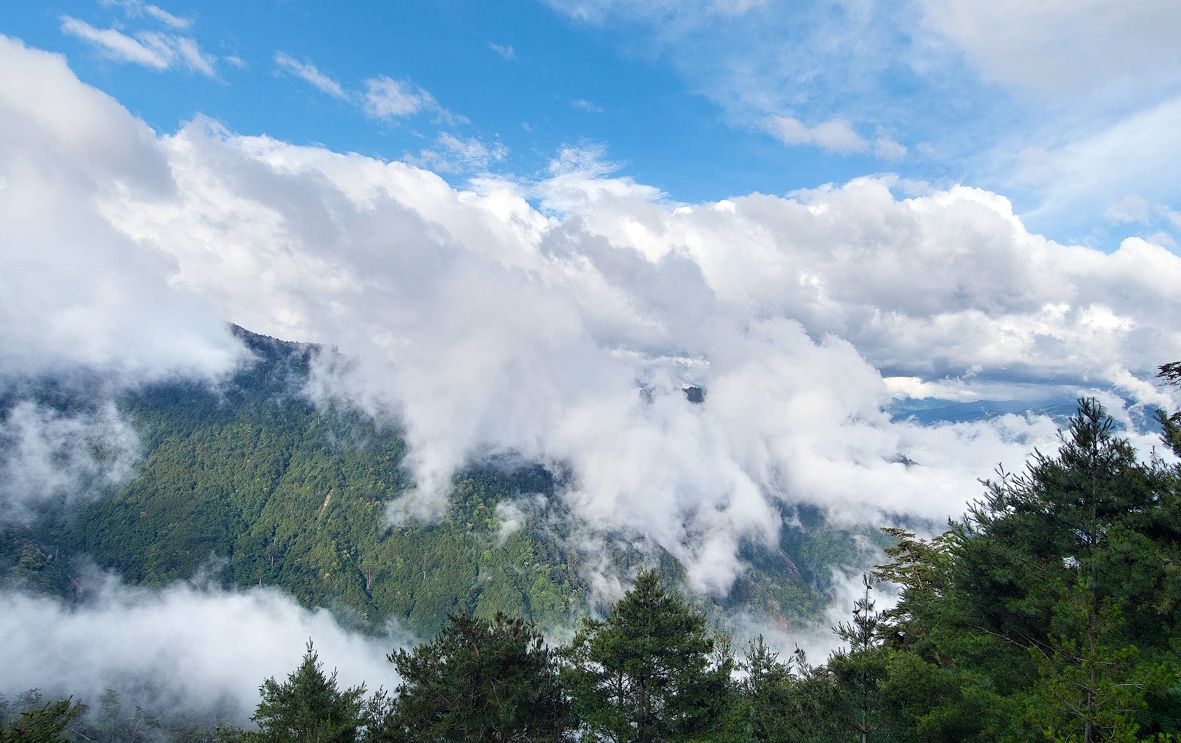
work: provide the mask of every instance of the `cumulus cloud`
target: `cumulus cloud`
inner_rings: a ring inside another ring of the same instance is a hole
[[[1053,443],[1053,422],[1017,415],[933,428],[893,420],[883,409],[900,390],[953,391],[958,399],[1002,390],[1060,397],[1106,387],[1138,404],[1173,404],[1147,381],[1161,362],[1181,357],[1181,259],[1156,245],[1131,238],[1112,254],[1056,243],[1028,231],[1003,196],[969,187],[927,188],[922,196],[899,198],[891,178],[869,178],[781,197],[755,194],[712,203],[676,204],[659,190],[619,175],[598,146],[565,147],[542,178],[523,182],[484,176],[460,190],[421,167],[232,133],[204,119],[159,140],[148,134],[129,154],[88,165],[90,200],[74,197],[76,175],[43,185],[42,213],[24,218],[44,232],[72,207],[115,247],[93,259],[95,267],[124,272],[123,253],[152,255],[168,270],[141,270],[137,297],[154,292],[193,297],[196,328],[211,314],[273,336],[335,345],[341,356],[325,356],[312,394],[346,398],[380,413],[392,411],[405,425],[419,490],[402,506],[428,513],[439,504],[453,469],[474,455],[507,450],[572,472],[561,496],[590,531],[623,530],[655,541],[684,562],[694,589],[723,594],[744,568],[737,555],[742,539],[774,539],[780,503],[817,503],[840,522],[884,521],[904,512],[940,522],[979,494],[978,479],[999,462],[1016,469],[1033,446]],[[3,120],[7,158],[65,162],[58,140],[26,132],[31,102]],[[143,132],[142,124],[75,80],[67,85],[57,59],[19,49],[48,65],[41,71],[69,93],[53,100],[101,100],[114,132]],[[107,187],[137,154],[166,170],[159,189]],[[40,269],[63,287],[88,283],[54,263]],[[2,275],[28,295],[32,273],[15,265]],[[689,401],[685,386],[706,388],[704,404]]]
[[[298,666],[308,638],[312,639],[327,672],[337,668],[341,687],[367,683],[369,689],[396,687],[398,677],[384,655],[406,638],[395,633],[379,638],[352,633],[341,627],[326,610],[304,610],[290,597],[272,588],[230,592],[177,584],[160,591],[122,587],[111,578],[90,589],[87,599],[73,606],[57,599],[14,592],[0,592],[0,664],[6,670],[0,679],[0,693],[10,696],[37,686],[49,696],[72,696],[98,701],[106,688],[115,688],[126,700],[146,707],[156,714],[208,715],[227,712],[240,724],[246,724],[258,701],[258,688],[265,677],[283,679]]]
[[[76,79],[60,56],[25,48],[21,43],[0,36],[0,69],[22,71],[0,76],[0,180],[0,224],[5,225],[0,241],[0,343],[5,349],[0,368],[4,375],[36,373],[83,365],[107,372],[147,379],[182,370],[200,375],[216,375],[230,368],[240,356],[240,347],[206,299],[171,284],[176,264],[154,247],[135,243],[95,208],[102,194],[118,191],[151,201],[170,199],[174,188],[167,157],[151,130],[110,98]]]
[[[609,175],[593,154],[572,150],[534,190],[550,213],[535,211],[519,184],[486,178],[464,192],[415,167],[246,137],[194,124],[168,139],[180,203],[108,202],[108,215],[137,241],[158,246],[178,261],[178,284],[224,302],[225,312],[268,334],[333,343],[354,360],[347,373],[327,380],[328,388],[400,413],[407,427],[422,500],[436,503],[454,466],[490,446],[573,467],[576,481],[565,496],[584,520],[602,529],[637,528],[685,561],[699,589],[722,592],[742,569],[735,555],[742,537],[773,538],[776,501],[821,503],[843,521],[906,512],[941,520],[978,494],[976,480],[999,461],[1018,463],[1032,445],[1053,440],[1053,423],[1016,417],[937,430],[892,422],[882,409],[890,394],[880,370],[930,381],[951,377],[1034,383],[1053,377],[1058,392],[1115,384],[1123,373],[1149,374],[1162,357],[1181,354],[1171,310],[1181,260],[1144,242],[1130,241],[1115,254],[1055,244],[1025,231],[1003,197],[964,187],[899,201],[887,181],[870,179],[784,198],[757,195],[690,207],[663,203],[658,191]],[[693,406],[681,391],[688,383],[709,389],[705,405]]]
[[[61,16],[61,29],[63,33],[77,37],[94,45],[104,56],[117,61],[141,65],[159,71],[179,67],[211,77],[216,75],[215,58],[201,50],[193,38],[170,33],[144,31],[130,36],[113,28],[97,29],[84,21],[68,16]]]

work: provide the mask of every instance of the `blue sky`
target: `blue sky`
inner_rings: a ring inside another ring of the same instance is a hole
[[[36,47],[63,53],[80,79],[109,93],[162,134],[201,114],[236,132],[414,162],[457,182],[485,171],[527,180],[539,178],[564,145],[595,151],[622,174],[662,190],[675,202],[709,201],[756,192],[779,194],[882,172],[941,188],[961,182],[1009,197],[1029,228],[1057,240],[1113,249],[1128,235],[1151,237],[1171,248],[1181,231],[1181,72],[1181,54],[1175,41],[1181,13],[1166,2],[1013,3],[832,1],[724,0],[549,0],[335,3],[302,0],[149,4],[138,0],[53,0],[39,3],[6,3],[0,10],[0,32]],[[398,101],[382,108],[368,99],[384,94]],[[923,189],[901,183],[899,194]]]

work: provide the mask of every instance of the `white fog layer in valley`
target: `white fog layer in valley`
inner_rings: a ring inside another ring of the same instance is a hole
[[[159,590],[124,587],[112,579],[97,579],[89,597],[77,606],[67,606],[57,599],[10,592],[0,594],[0,668],[0,693],[10,697],[37,686],[47,695],[76,696],[94,703],[111,687],[121,690],[126,702],[148,706],[157,714],[202,715],[218,709],[244,725],[257,704],[260,683],[271,676],[282,682],[299,664],[310,637],[327,674],[337,669],[340,688],[366,683],[368,689],[396,687],[398,675],[385,657],[403,637],[370,638],[345,630],[325,610],[307,611],[280,590],[262,588],[230,592],[178,584]]]
[[[1056,243],[1027,231],[1002,195],[962,186],[936,188],[883,175],[786,195],[752,194],[689,205],[616,173],[593,148],[566,148],[539,179],[474,178],[459,191],[427,169],[232,132],[201,116],[171,134],[155,133],[113,99],[77,80],[63,59],[0,36],[0,68],[23,70],[0,78],[0,370],[18,376],[86,367],[134,385],[179,374],[218,379],[247,356],[226,325],[339,350],[321,355],[309,393],[319,400],[345,399],[404,425],[418,489],[391,507],[390,519],[437,514],[453,470],[475,455],[510,451],[573,473],[563,497],[590,531],[628,529],[657,542],[684,563],[692,590],[723,596],[744,569],[737,548],[742,539],[776,540],[780,503],[816,503],[836,523],[885,523],[903,513],[939,525],[963,510],[998,463],[1017,470],[1034,447],[1053,449],[1057,424],[1045,417],[1018,415],[934,426],[893,419],[884,409],[894,399],[1058,401],[1096,393],[1120,421],[1144,420],[1154,406],[1176,410],[1176,400],[1152,379],[1158,365],[1181,358],[1181,259],[1161,245],[1129,238],[1113,253]],[[222,594],[178,586],[156,593],[110,587],[81,609],[17,593],[0,594],[1,664],[9,691],[60,678],[64,692],[93,693],[110,676],[173,676],[160,695],[225,694],[249,709],[263,677],[293,670],[309,634],[344,682],[390,683],[385,651],[269,590]],[[17,472],[29,488],[51,493],[74,474],[37,471],[54,450],[85,471],[68,443],[89,435],[124,435],[112,410],[85,424],[18,407],[0,433],[28,443],[26,460],[6,459],[5,509],[34,496],[10,493]],[[1156,437],[1132,429],[1133,444],[1147,454]],[[701,405],[686,400],[687,385],[705,389]]]

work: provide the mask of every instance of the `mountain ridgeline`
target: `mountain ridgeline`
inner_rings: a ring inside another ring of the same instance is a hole
[[[562,504],[560,478],[540,466],[509,457],[473,463],[454,475],[447,510],[438,522],[391,525],[385,516],[388,504],[413,486],[402,431],[352,408],[312,403],[303,393],[318,347],[259,336],[235,326],[234,331],[255,357],[220,385],[181,379],[151,384],[118,396],[115,404],[139,437],[140,451],[132,477],[85,500],[62,495],[39,500],[35,517],[3,526],[0,536],[0,579],[4,584],[71,597],[80,589],[82,573],[92,564],[135,585],[162,586],[174,581],[204,579],[229,587],[278,586],[307,606],[325,606],[363,626],[377,626],[391,617],[418,634],[432,636],[456,610],[490,618],[498,612],[531,618],[543,627],[569,626],[590,607],[578,521]],[[827,526],[818,510],[800,507],[787,514],[778,549],[750,543],[742,551],[751,569],[715,608],[750,610],[787,624],[815,617],[829,601],[827,580],[832,566],[852,564],[858,559],[855,535]],[[42,379],[11,386],[0,400],[5,420],[23,400],[66,416],[100,405],[98,385]],[[682,569],[668,553],[629,534],[601,535],[611,565],[622,573],[654,559],[665,573],[676,577]],[[94,441],[91,454],[101,461],[103,442]],[[5,442],[10,457],[16,443]]]

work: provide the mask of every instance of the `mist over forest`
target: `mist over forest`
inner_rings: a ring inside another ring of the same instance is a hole
[[[10,700],[31,688],[97,705],[108,689],[158,715],[248,726],[263,681],[295,670],[309,638],[342,687],[395,688],[402,680],[385,654],[431,641],[454,615],[526,617],[553,646],[571,641],[584,618],[606,616],[650,568],[709,625],[742,646],[759,635],[785,659],[799,646],[818,663],[853,637],[832,632],[864,590],[861,578],[898,555],[900,532],[928,545],[991,492],[982,481],[1058,455],[1081,399],[1103,406],[1129,472],[1170,473],[1178,460],[1167,439],[1181,393],[1158,377],[1161,365],[1181,359],[1181,262],[1168,241],[1131,237],[1109,252],[1032,232],[1001,193],[880,173],[778,195],[755,192],[691,204],[632,177],[595,143],[566,144],[531,176],[477,173],[457,185],[426,159],[388,159],[243,132],[199,113],[172,132],[156,131],[112,96],[81,80],[64,57],[0,34],[0,74],[0,693]],[[887,579],[875,593],[878,611],[893,608],[906,581]],[[1169,646],[1158,626],[1144,657]]]

